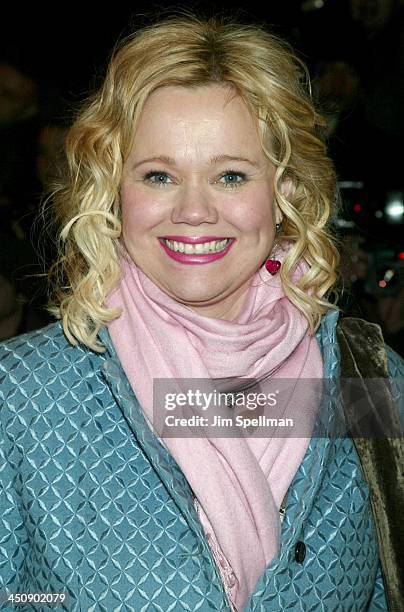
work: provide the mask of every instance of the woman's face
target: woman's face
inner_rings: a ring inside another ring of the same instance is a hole
[[[193,89],[175,86],[162,87],[151,94],[146,103],[135,135],[133,147],[124,165],[121,186],[121,197],[124,243],[134,262],[148,277],[168,295],[202,315],[230,320],[240,312],[251,279],[270,253],[274,238],[276,223],[281,221],[281,214],[274,202],[273,178],[275,170],[263,153],[253,120],[240,96],[231,98],[228,87],[213,85]],[[202,239],[202,243],[231,239],[223,251],[205,254],[206,245],[184,246],[191,238]],[[186,251],[203,248],[203,252],[191,254]],[[167,244],[163,239],[172,236],[172,241]]]

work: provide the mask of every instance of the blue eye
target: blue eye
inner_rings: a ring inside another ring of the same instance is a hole
[[[231,188],[239,187],[245,180],[246,179],[246,175],[244,173],[231,171],[230,170],[225,172],[225,173],[221,175],[220,179],[228,177],[226,178],[231,179],[224,183],[226,188],[230,187]],[[236,180],[239,179],[241,180]]]
[[[167,174],[164,172],[154,171],[150,171],[144,176],[144,180],[145,180],[155,185],[162,186],[168,184],[165,180],[161,180],[169,178]],[[157,177],[157,180],[151,180],[156,177]]]

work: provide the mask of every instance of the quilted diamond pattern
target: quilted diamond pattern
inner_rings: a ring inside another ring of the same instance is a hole
[[[327,463],[319,474],[321,495],[316,495],[304,509],[300,501],[310,475],[303,464],[294,481],[293,495],[289,495],[284,527],[284,536],[289,532],[295,532],[290,546],[284,546],[278,559],[273,562],[261,580],[248,610],[273,610],[299,609],[316,611],[343,610],[350,611],[366,609],[366,603],[372,596],[377,569],[378,553],[371,517],[368,507],[368,489],[362,478],[349,439],[326,444]],[[302,565],[296,561],[293,554],[297,541],[305,542],[306,555]],[[299,601],[304,605],[298,609]]]
[[[227,599],[195,510],[192,492],[178,465],[149,428],[115,354],[105,329],[100,335],[108,350],[102,356],[68,344],[58,323],[17,338],[0,346],[0,422],[2,427],[0,449],[0,592],[68,592],[69,600],[62,608],[71,611],[126,611],[229,610]],[[323,407],[312,441],[290,488],[282,528],[282,550],[265,571],[247,605],[246,611],[316,610],[332,611],[387,610],[379,564],[376,539],[368,501],[368,490],[361,473],[358,457],[351,441],[333,436],[337,397],[332,396]],[[328,378],[339,377],[339,353],[335,338],[336,312],[326,315],[317,334]],[[404,373],[404,366],[393,352],[389,352],[390,372]],[[306,558],[299,564],[294,555],[298,541],[305,543]],[[35,606],[35,610],[47,611],[55,608]],[[0,604],[0,610],[12,610],[7,604]],[[18,606],[24,612],[34,608]]]
[[[138,443],[104,379],[105,358],[80,349],[67,346],[57,324],[39,333],[22,336],[3,347],[1,379],[4,438],[0,457],[1,475],[0,584],[0,591],[7,586],[11,592],[58,592],[67,589],[71,598],[63,608],[70,611],[179,610],[227,609],[225,595],[195,520],[192,529]],[[189,489],[182,474],[166,468],[166,480],[171,479],[184,490]],[[117,390],[129,401],[127,392],[118,385]],[[9,373],[11,384],[4,385],[6,369]]]

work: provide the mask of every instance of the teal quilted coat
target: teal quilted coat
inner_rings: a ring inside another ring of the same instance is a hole
[[[123,372],[105,328],[99,335],[107,349],[102,355],[68,343],[58,322],[41,330],[18,337],[0,346],[0,610],[43,611],[56,609],[45,603],[13,605],[5,601],[8,593],[66,593],[65,602],[57,608],[73,612],[230,611],[229,602],[196,513],[192,491],[179,467],[150,429]],[[244,611],[362,611],[387,610],[376,536],[368,498],[369,494],[352,441],[331,434],[332,408],[327,406],[317,429],[325,435],[313,437],[304,459],[287,493],[280,552],[259,580]],[[323,319],[317,334],[328,378],[339,376],[339,353],[335,330],[338,314],[331,310]],[[389,371],[404,375],[403,362],[388,349]]]

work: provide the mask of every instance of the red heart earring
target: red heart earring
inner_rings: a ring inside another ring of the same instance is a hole
[[[269,259],[265,262],[265,266],[268,271],[271,275],[275,275],[277,273],[281,266],[281,262],[279,260]]]

